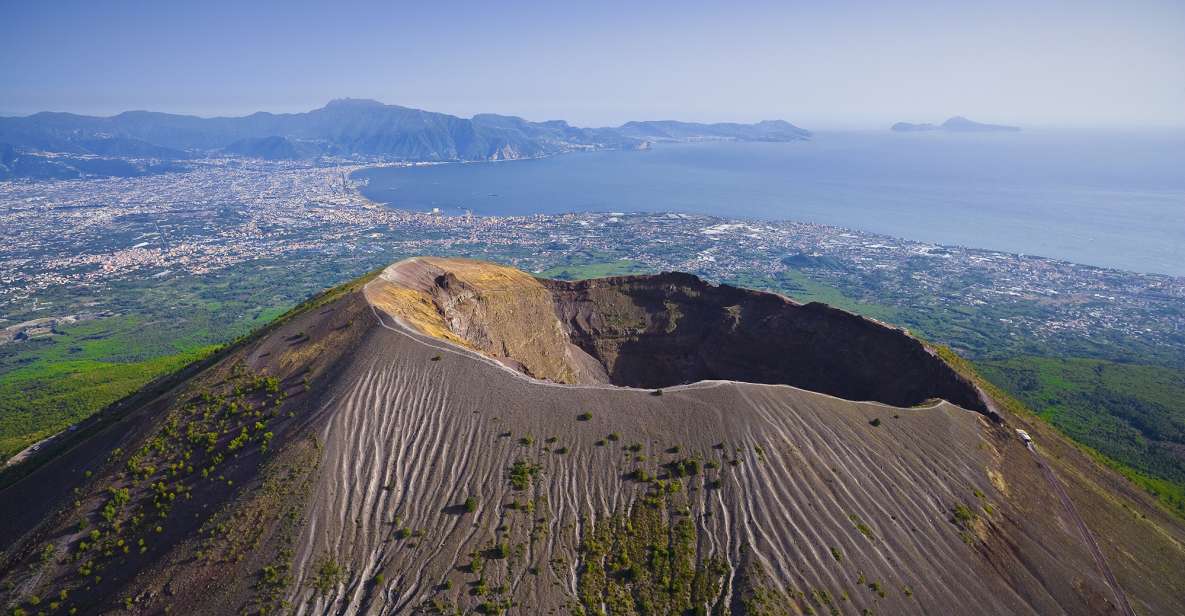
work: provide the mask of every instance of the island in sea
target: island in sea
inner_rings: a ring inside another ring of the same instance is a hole
[[[898,132],[923,132],[934,131],[957,132],[1020,132],[1020,127],[977,122],[961,116],[953,116],[941,124],[899,122],[891,126],[891,130]]]

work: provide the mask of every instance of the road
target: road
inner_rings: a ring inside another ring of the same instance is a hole
[[[1027,446],[1037,462],[1048,482],[1058,495],[1069,515],[1077,525],[1095,561],[1097,566],[1114,593],[1119,610],[1126,616],[1135,616],[1124,592],[1114,576],[1094,536],[1077,511],[1061,483],[1057,479],[1051,468],[1041,457],[1033,443],[1029,442]]]
[[[24,449],[10,457],[2,466],[4,467],[13,466],[24,461],[54,442],[64,431],[50,436],[30,445]]]

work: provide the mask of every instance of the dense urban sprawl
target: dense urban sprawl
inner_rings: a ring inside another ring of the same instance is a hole
[[[1129,273],[1037,257],[916,242],[816,224],[725,219],[700,215],[601,213],[507,217],[450,216],[401,210],[366,200],[350,177],[359,165],[325,166],[225,158],[205,160],[184,172],[139,177],[41,182],[0,182],[0,222],[5,238],[0,248],[0,327],[15,330],[30,316],[67,318],[67,314],[37,314],[38,295],[45,290],[65,286],[99,286],[120,279],[204,274],[264,258],[287,260],[294,270],[309,259],[332,259],[343,256],[403,254],[465,254],[499,259],[538,272],[580,257],[629,260],[649,270],[687,270],[717,281],[772,281],[796,271],[862,302],[909,308],[925,304],[954,311],[992,306],[994,326],[1018,336],[1038,337],[1115,335],[1153,345],[1185,346],[1185,278]]]

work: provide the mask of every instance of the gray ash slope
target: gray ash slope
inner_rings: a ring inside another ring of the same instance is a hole
[[[511,269],[471,261],[416,259],[396,264],[366,284],[353,284],[319,298],[249,341],[110,410],[0,491],[0,571],[4,606],[36,611],[29,598],[85,613],[228,613],[236,611],[319,613],[659,613],[663,614],[908,613],[1088,614],[1117,612],[1116,601],[1077,528],[1012,428],[1030,428],[1100,544],[1127,597],[1139,613],[1182,612],[1183,525],[1046,428],[1010,414],[990,416],[993,403],[965,379],[912,370],[936,358],[903,333],[840,313],[668,274],[567,284],[538,280]],[[809,331],[831,333],[840,361],[829,372],[862,375],[860,341],[878,341],[884,374],[911,375],[923,384],[868,390],[880,397],[908,394],[909,400],[962,395],[979,413],[940,400],[909,407],[851,400],[787,385],[794,375],[743,383],[739,349],[816,318]],[[657,365],[642,378],[620,368],[649,353]],[[613,385],[633,377],[662,391]],[[698,352],[671,341],[682,337],[699,345]]]

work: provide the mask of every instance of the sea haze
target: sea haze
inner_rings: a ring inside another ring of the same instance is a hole
[[[813,141],[790,143],[713,142],[656,146],[650,151],[607,151],[562,155],[547,159],[362,170],[355,177],[369,180],[362,192],[370,199],[403,209],[428,210],[438,207],[447,214],[515,215],[577,211],[684,211],[734,217],[799,220],[868,231],[922,241],[1024,253],[1134,271],[1185,275],[1185,133],[1101,133],[1038,131],[993,135],[905,134],[882,132],[817,133]]]

